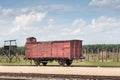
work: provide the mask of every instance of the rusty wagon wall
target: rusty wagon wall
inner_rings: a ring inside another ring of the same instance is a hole
[[[31,38],[27,38],[26,45],[26,58],[29,59],[41,58],[58,59],[62,58],[67,59],[79,59],[82,55],[82,41],[80,40],[73,40],[57,41],[48,41],[38,42],[37,43],[36,38],[32,37]]]

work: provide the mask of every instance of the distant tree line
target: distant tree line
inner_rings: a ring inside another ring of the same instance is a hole
[[[98,49],[99,51],[106,50],[111,52],[114,51],[118,51],[116,50],[120,49],[120,44],[96,44],[92,45],[83,45],[83,53],[84,51],[84,50],[88,50],[88,51],[92,50],[94,52],[92,53],[97,53]]]
[[[114,51],[120,49],[120,44],[95,44],[93,45],[83,45],[83,53],[84,51],[84,50],[88,50],[88,51],[92,50],[94,54],[95,53],[96,53],[99,48],[99,52],[100,51],[104,49],[108,50],[112,52],[114,48]],[[18,47],[19,56],[20,55],[25,55],[25,46],[20,46],[22,47]],[[1,47],[0,49],[0,56],[2,54]]]
[[[18,51],[19,55],[25,55],[25,46],[20,46],[22,47],[18,47]]]

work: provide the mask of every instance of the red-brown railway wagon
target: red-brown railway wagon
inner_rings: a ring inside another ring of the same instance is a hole
[[[45,65],[49,62],[47,61],[51,61],[55,60],[58,61],[59,64],[63,66],[66,64],[66,65],[70,66],[74,58],[75,59],[80,59],[80,58],[82,55],[82,40],[73,40],[57,41],[47,41],[37,42],[36,38],[32,37],[28,37],[30,38],[27,38],[26,43],[26,59],[29,59],[34,60],[34,61],[36,65],[40,65],[41,62],[44,66]]]

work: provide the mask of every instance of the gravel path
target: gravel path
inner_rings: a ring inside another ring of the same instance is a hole
[[[112,68],[104,67],[106,68],[100,67],[43,67],[39,66],[41,67],[35,66],[0,66],[0,73],[34,73],[49,74],[65,74],[70,75],[68,74],[73,75],[88,75],[103,76],[120,76],[120,68]]]

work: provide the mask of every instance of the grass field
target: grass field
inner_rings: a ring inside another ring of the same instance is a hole
[[[109,66],[112,67],[120,67],[120,62],[81,62],[77,63],[74,63],[71,65],[76,66],[96,66],[109,67]]]
[[[120,62],[73,62],[71,66],[82,67],[82,66],[86,66],[87,68],[87,66],[94,67],[99,67],[97,66],[106,67],[120,67]],[[1,62],[0,65],[13,65],[14,66],[15,65],[28,66],[28,65],[31,66],[35,65],[33,61],[32,60],[32,64],[31,65],[30,61],[27,61],[23,62],[11,62],[9,63],[5,62]],[[46,65],[51,66],[58,66],[60,65],[56,62],[50,62]],[[42,64],[41,63],[41,65],[42,65]]]
[[[108,62],[96,62],[92,61],[94,62],[82,61],[83,62],[79,61],[73,61],[72,65],[70,66],[79,66],[77,67],[82,66],[92,66],[90,67],[94,66],[92,67],[97,66],[97,67],[99,66],[106,67],[110,67],[108,66],[113,67],[120,67],[120,62],[114,62],[116,61],[112,62],[114,61]],[[13,58],[12,62],[7,62],[6,59],[4,59],[0,60],[0,65],[14,65],[12,66],[17,65],[25,66],[26,64],[26,66],[30,65],[34,66],[33,65],[35,65],[33,61],[32,60],[32,64],[30,63],[31,61],[30,60],[26,60],[22,59],[24,58],[24,56],[20,56],[20,61],[16,61],[16,60],[17,59]],[[59,66],[58,62],[50,62],[46,65],[51,66]],[[42,65],[42,64],[41,63],[41,65]]]

